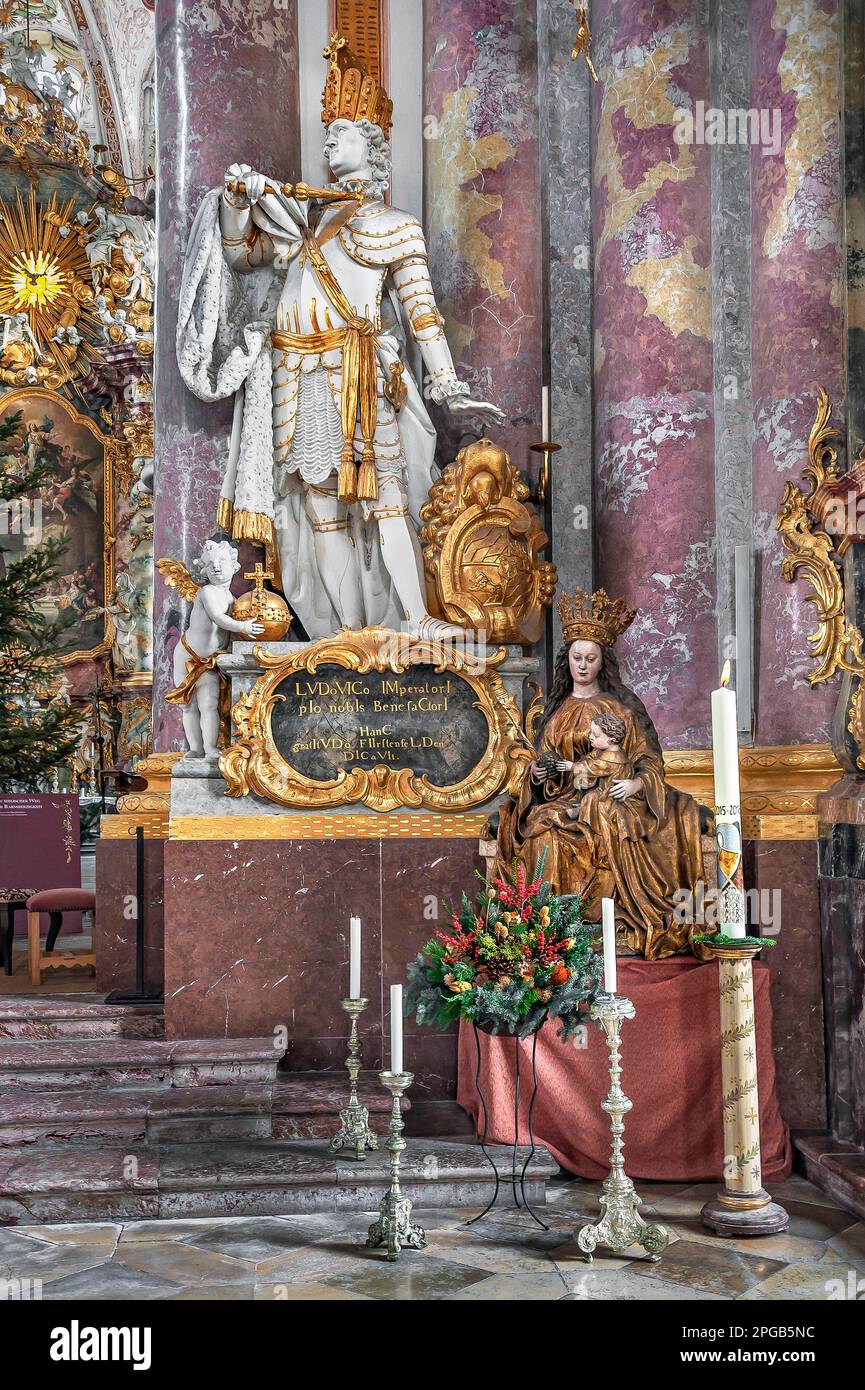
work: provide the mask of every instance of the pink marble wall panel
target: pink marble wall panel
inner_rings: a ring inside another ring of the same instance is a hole
[[[425,219],[432,275],[459,376],[470,384],[473,394],[499,404],[508,418],[504,438],[517,466],[529,467],[528,445],[539,438],[542,381],[540,173],[538,159],[538,86],[535,0],[427,0],[424,8],[425,108]],[[467,420],[436,410],[441,461],[450,462],[458,448]]]
[[[136,985],[136,840],[102,840],[98,841],[96,853],[96,887],[98,908],[94,925],[94,946],[97,964],[96,987],[101,993],[113,990],[133,991]],[[145,991],[161,995],[164,981],[163,932],[163,868],[165,841],[147,838],[144,845],[144,863]]]
[[[783,582],[779,569],[782,551],[773,523],[786,481],[800,481],[815,407],[815,382],[825,386],[843,420],[845,365],[843,253],[842,239],[841,54],[840,16],[837,0],[752,0],[752,105],[780,115],[778,151],[755,147],[752,156],[752,293],[754,417],[753,488],[755,543],[760,552],[759,676],[757,738],[762,744],[828,740],[837,691],[834,685],[811,688],[804,678],[812,666],[806,636],[814,627],[813,609],[803,601],[807,586]]]
[[[344,1065],[348,1022],[339,1002],[348,992],[348,925],[351,914],[362,917],[362,991],[371,1000],[361,1022],[364,1068],[380,1068],[388,1057],[388,985],[405,980],[405,967],[436,928],[447,902],[457,901],[462,890],[472,892],[478,860],[476,841],[427,839],[377,842],[364,840],[317,841],[169,842],[166,846],[165,923],[166,1038],[265,1037],[284,1026],[288,1040],[285,1065],[292,1070],[340,1070]],[[417,1073],[416,1093],[436,1098],[454,1094],[456,1053],[455,1038],[406,1023],[406,1064]]]
[[[716,674],[714,522],[713,399],[708,148],[675,140],[676,112],[708,98],[706,5],[683,0],[659,4],[598,2],[592,16],[599,81],[594,90],[593,222],[595,266],[595,453],[598,577],[607,590],[639,609],[638,617],[619,645],[625,677],[646,702],[663,742],[670,747],[701,747],[708,743],[708,694]]]
[[[277,6],[266,0],[160,0],[157,10],[158,194],[158,248],[157,325],[154,391],[155,402],[156,458],[154,554],[188,560],[215,529],[215,512],[227,456],[232,403],[204,404],[190,394],[180,379],[175,358],[176,308],[188,232],[204,192],[222,184],[225,171],[232,162],[245,162],[282,180],[296,178],[299,164],[298,57],[295,0]],[[181,607],[176,595],[156,576],[154,603],[154,746],[161,751],[184,746],[179,711],[161,698],[173,684],[169,655],[178,639]]]

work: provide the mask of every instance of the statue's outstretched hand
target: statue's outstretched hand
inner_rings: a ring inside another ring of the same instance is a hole
[[[500,425],[504,423],[506,418],[504,412],[490,402],[481,401],[465,396],[455,396],[445,402],[450,412],[470,415],[474,415]]]

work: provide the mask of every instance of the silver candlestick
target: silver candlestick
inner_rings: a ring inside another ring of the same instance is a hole
[[[349,998],[341,1000],[341,1006],[351,1017],[351,1029],[348,1047],[349,1051],[345,1064],[350,1076],[350,1091],[348,1104],[340,1113],[340,1128],[330,1141],[329,1150],[334,1153],[345,1147],[353,1148],[356,1160],[364,1160],[366,1149],[377,1150],[378,1138],[370,1129],[368,1121],[368,1110],[360,1104],[357,1088],[358,1075],[361,1069],[361,1052],[358,1031],[358,1019],[369,1001],[365,998]]]
[[[625,1174],[622,1153],[625,1116],[632,1107],[632,1102],[623,1092],[620,1085],[621,1067],[620,1062],[621,1022],[636,1016],[633,1002],[622,996],[600,993],[590,1008],[590,1017],[604,1032],[610,1052],[610,1090],[601,1107],[611,1116],[611,1170],[603,1185],[604,1194],[601,1198],[602,1215],[597,1222],[584,1225],[577,1234],[577,1244],[590,1263],[596,1246],[600,1245],[619,1253],[634,1245],[643,1246],[652,1262],[657,1262],[669,1241],[669,1232],[659,1224],[647,1224],[639,1212],[640,1202],[631,1179]]]
[[[393,1102],[387,1148],[391,1157],[391,1179],[389,1189],[380,1203],[379,1217],[369,1228],[366,1245],[372,1247],[387,1243],[386,1259],[396,1261],[403,1245],[419,1250],[426,1246],[426,1234],[420,1226],[411,1222],[412,1202],[400,1191],[399,1180],[400,1156],[407,1144],[401,1136],[404,1126],[401,1116],[400,1098],[413,1080],[413,1074],[405,1072],[397,1073],[384,1071],[380,1073],[380,1081],[392,1094]]]

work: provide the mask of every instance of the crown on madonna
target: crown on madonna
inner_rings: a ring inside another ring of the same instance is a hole
[[[379,126],[387,139],[392,122],[393,104],[385,89],[348,48],[346,39],[334,33],[322,54],[330,61],[322,99],[322,120],[326,127],[338,118],[356,121],[365,119]]]
[[[636,615],[636,610],[629,609],[623,599],[611,600],[603,588],[589,594],[578,587],[572,595],[563,594],[557,603],[565,643],[569,644],[577,640],[592,640],[604,647],[610,647],[629,627]]]

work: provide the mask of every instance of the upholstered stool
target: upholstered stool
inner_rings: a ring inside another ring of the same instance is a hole
[[[15,918],[15,912],[26,907],[27,901],[34,893],[33,888],[0,888],[0,908],[5,908],[7,916],[7,925],[3,943],[3,957],[5,975],[12,975],[12,958]]]
[[[79,888],[70,887],[37,892],[27,900],[28,920],[28,958],[30,982],[35,985],[41,984],[42,969],[75,966],[87,966],[95,972],[95,952],[65,952],[59,956],[53,954],[55,944],[62,925],[63,913],[67,911],[95,911],[96,900],[95,893]],[[45,951],[41,951],[40,930],[40,915],[43,911],[49,913],[49,928]]]

